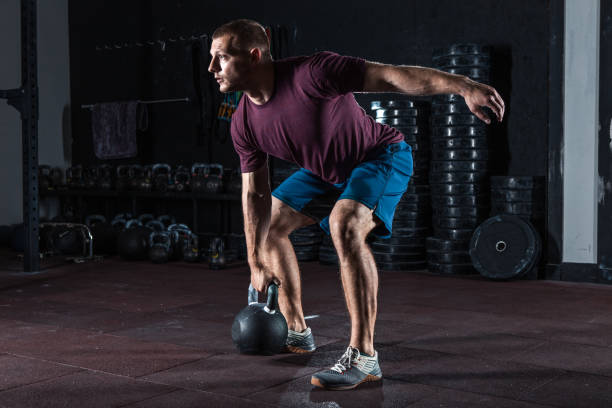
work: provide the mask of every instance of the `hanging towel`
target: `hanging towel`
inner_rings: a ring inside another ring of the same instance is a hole
[[[93,106],[92,119],[93,143],[95,155],[101,160],[112,159],[130,158],[137,156],[137,115],[138,101],[130,101],[128,102],[98,103]]]

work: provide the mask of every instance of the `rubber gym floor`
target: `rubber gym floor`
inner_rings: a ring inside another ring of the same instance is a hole
[[[311,355],[246,356],[238,354],[232,343],[230,330],[234,315],[245,306],[249,273],[246,265],[215,272],[200,264],[175,263],[164,265],[125,262],[112,258],[102,262],[56,266],[37,274],[25,275],[7,262],[0,275],[0,407],[481,407],[612,407],[612,286],[544,281],[491,282],[475,277],[444,277],[421,272],[381,272],[378,318],[375,340],[383,373],[382,382],[365,384],[352,391],[324,391],[310,386],[310,374],[332,365],[347,346],[349,327],[337,268],[311,263],[302,264],[304,308],[312,328],[319,348]]]

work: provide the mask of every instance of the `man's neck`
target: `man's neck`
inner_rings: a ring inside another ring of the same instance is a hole
[[[269,101],[274,93],[275,81],[275,71],[273,62],[271,61],[262,65],[260,71],[255,75],[252,88],[244,91],[249,100],[257,105],[262,105]]]

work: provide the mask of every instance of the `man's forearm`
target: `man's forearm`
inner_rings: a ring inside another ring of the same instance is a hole
[[[369,63],[366,73],[366,81],[364,87],[364,92],[398,92],[407,94],[413,96],[423,96],[441,94],[463,94],[470,80],[464,76],[451,74],[431,68],[415,66],[397,66],[373,63]]]
[[[268,234],[271,214],[271,196],[268,188],[268,191],[260,193],[244,191],[242,197],[244,222],[249,264],[261,262],[261,256],[260,251],[264,244]]]

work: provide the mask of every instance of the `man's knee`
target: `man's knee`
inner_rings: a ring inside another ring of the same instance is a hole
[[[271,217],[268,236],[272,240],[287,237],[292,232],[297,229],[315,222],[315,221],[293,209],[281,201],[273,197],[273,201],[271,213]]]
[[[372,212],[361,204],[361,207],[352,203],[348,203],[348,205],[336,205],[330,215],[330,232],[335,243],[344,247],[351,245],[361,245],[375,225],[372,219]]]

